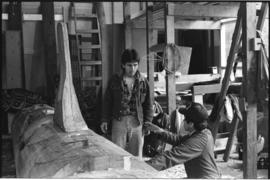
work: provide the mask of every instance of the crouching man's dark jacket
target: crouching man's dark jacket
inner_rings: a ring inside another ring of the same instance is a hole
[[[214,143],[213,138],[211,133],[208,129],[204,129],[204,130],[196,132],[189,136],[185,136],[183,137],[175,135],[169,132],[165,132],[158,134],[161,139],[175,146],[170,150],[166,151],[163,153],[156,156],[150,160],[146,162],[158,170],[163,170],[171,167],[178,164],[184,163],[185,168],[186,172],[188,178],[220,178],[221,176],[214,159],[214,153],[213,151],[214,147]]]
[[[122,108],[121,104],[123,99],[123,74],[117,74],[113,76],[112,77],[108,84],[108,86],[106,90],[105,95],[102,117],[102,122],[108,122],[113,119],[118,120],[119,120],[122,115]],[[151,122],[153,117],[153,103],[150,94],[149,84],[146,78],[144,78],[138,71],[135,75],[135,83],[134,88],[136,108],[136,115],[141,125],[142,123],[147,121]]]

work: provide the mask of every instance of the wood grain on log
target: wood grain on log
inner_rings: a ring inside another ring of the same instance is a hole
[[[15,116],[14,122],[12,127],[12,131],[17,177],[30,178],[58,178],[80,176],[81,172],[85,175],[93,171],[109,171],[114,174],[118,171],[124,171],[127,177],[137,171],[149,171],[141,174],[150,174],[155,171],[154,169],[143,162],[141,162],[136,159],[132,159],[132,155],[103,137],[98,135],[90,130],[85,130],[67,133],[62,131],[60,128],[53,123],[53,114],[54,110],[52,107],[45,105],[35,105],[23,111],[19,114]],[[130,162],[131,166],[130,169],[124,162],[125,157],[131,158]],[[133,177],[141,177],[139,174]],[[92,172],[91,177],[94,175]]]
[[[66,132],[69,132],[83,130],[87,130],[88,128],[82,116],[79,106],[78,101],[73,84],[72,77],[71,64],[69,48],[69,44],[67,28],[65,23],[59,23],[57,27],[60,58],[60,80],[56,102],[56,110],[54,118],[54,122],[62,129]]]

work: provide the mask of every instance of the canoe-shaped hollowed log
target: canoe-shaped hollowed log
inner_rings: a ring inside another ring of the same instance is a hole
[[[12,135],[15,159],[17,177],[30,178],[61,178],[70,176],[74,177],[74,174],[84,173],[86,172],[112,169],[129,170],[130,168],[130,158],[132,155],[122,149],[103,137],[98,135],[90,130],[86,130],[69,133],[64,132],[56,126],[53,122],[54,108],[46,105],[35,105],[23,111],[15,116],[12,126]],[[152,168],[143,162],[135,162],[135,159],[132,166],[140,166],[138,169],[146,168],[146,170],[154,172]]]

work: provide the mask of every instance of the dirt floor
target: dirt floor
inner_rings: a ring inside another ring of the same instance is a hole
[[[219,154],[216,160],[218,167],[220,170],[222,174],[222,178],[227,179],[243,179],[243,172],[242,167],[243,161],[238,159],[238,153],[232,153],[228,162],[224,162],[222,158],[224,156]],[[186,176],[185,169],[184,171],[184,167],[182,164],[163,171],[164,174],[169,178],[185,178]],[[257,179],[268,179],[268,169],[258,169],[257,172]]]
[[[238,159],[238,153],[235,152],[231,154],[228,162],[224,162],[222,159],[222,155],[218,155],[216,160],[218,166],[221,171],[222,175],[222,178],[230,179],[234,178],[238,179],[242,179],[243,177],[243,172],[242,167],[243,161]],[[15,169],[13,153],[11,140],[9,139],[4,139],[6,140],[2,140],[1,151],[1,178],[16,178],[16,173]],[[185,178],[186,176],[185,169],[184,171],[184,167],[181,163],[181,165],[176,166],[166,170],[159,172],[169,178]],[[257,178],[260,179],[267,179],[269,178],[268,173],[268,169],[258,169],[257,174]]]

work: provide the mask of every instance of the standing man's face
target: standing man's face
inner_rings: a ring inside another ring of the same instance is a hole
[[[123,70],[124,68],[125,75],[130,77],[134,76],[138,69],[138,62],[129,62],[131,63],[122,64]]]

